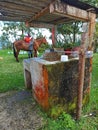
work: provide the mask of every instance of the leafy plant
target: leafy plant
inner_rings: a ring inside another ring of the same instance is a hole
[[[65,45],[61,42],[59,41],[55,43],[54,47],[57,48],[63,48],[63,45]]]
[[[68,49],[72,49],[74,46],[74,44],[72,43],[68,43],[63,45],[64,46],[64,50]]]
[[[46,124],[47,125],[43,126],[42,130],[71,130],[73,128],[74,130],[75,126],[75,122],[70,115],[65,113],[64,111],[58,118],[54,120],[47,117],[45,118],[47,118],[46,121],[47,119]]]

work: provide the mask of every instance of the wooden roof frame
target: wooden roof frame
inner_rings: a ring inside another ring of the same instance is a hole
[[[89,21],[90,13],[92,13],[92,11],[90,7],[86,9],[78,7],[77,5],[75,6],[72,1],[72,5],[68,0],[47,0],[49,1],[41,0],[28,0],[30,1],[22,0],[14,0],[16,1],[10,0],[0,0],[0,20],[5,21],[22,21],[27,23],[32,27],[51,28],[56,25],[76,20]],[[80,5],[81,2],[77,1],[78,5]],[[96,7],[95,9],[97,10]],[[96,13],[95,11],[94,13]],[[83,6],[83,3],[82,4]]]
[[[63,3],[59,0],[58,1],[54,1],[52,2],[45,8],[38,13],[33,16],[29,21],[26,21],[31,25],[29,26],[34,26],[34,27],[38,25],[38,27],[42,26],[43,27],[49,28],[50,26],[50,28],[54,26],[56,24],[49,24],[42,22],[44,23],[38,22],[33,22],[35,21],[41,17],[42,16],[48,13],[60,16],[62,16],[70,19],[68,21],[72,20],[85,21],[87,22],[90,21],[91,15],[92,17],[92,12],[89,11],[91,11],[90,9],[86,11],[87,10],[83,10],[73,6],[69,5],[65,3]]]

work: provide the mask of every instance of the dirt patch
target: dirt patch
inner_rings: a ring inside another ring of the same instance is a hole
[[[14,92],[9,92],[2,94],[0,94],[0,130],[36,130],[42,126],[43,119],[42,118],[39,113],[39,109],[36,103],[32,97],[32,93],[30,91],[22,90],[24,91]]]

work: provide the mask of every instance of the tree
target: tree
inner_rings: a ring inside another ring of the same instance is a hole
[[[80,1],[90,4],[90,5],[98,7],[98,0],[80,0]]]
[[[30,34],[34,39],[36,35],[36,37],[41,37],[42,35],[42,30],[37,28],[26,27],[24,22],[4,22],[4,26],[2,30],[2,36],[0,38],[1,46],[7,47],[8,46],[12,47],[11,46],[11,42],[12,44],[15,40],[19,39],[23,39],[25,35],[27,35],[29,32]]]
[[[25,34],[23,33],[26,32],[29,30],[25,25],[23,22],[4,22],[4,26],[2,30],[4,32],[7,34],[9,35],[7,36],[11,35],[11,36],[15,38],[13,39],[16,39],[21,37]]]
[[[79,37],[77,40],[77,36],[79,35],[76,35],[81,33],[80,28],[82,26],[82,22],[80,22],[74,21],[76,22],[72,22],[67,24],[66,23],[64,24],[58,25],[57,30],[57,45],[58,43],[58,42],[62,44],[64,44],[64,46],[70,46],[68,45],[74,46],[74,45],[78,40],[79,42]]]
[[[17,39],[23,39],[23,38],[25,34],[26,32],[26,34],[30,32],[32,33],[30,34],[34,34],[34,30],[33,32],[32,29],[28,27],[26,27],[24,22],[4,22],[4,26],[2,30],[2,34],[0,38],[1,46],[4,48],[10,46],[11,48],[12,44],[10,43],[12,43]]]
[[[3,49],[8,48],[12,47],[11,46],[10,42],[6,33],[3,33],[3,35],[1,35],[0,40],[1,45]]]

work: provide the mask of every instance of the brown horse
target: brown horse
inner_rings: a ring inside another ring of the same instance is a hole
[[[14,56],[15,56],[17,62],[19,62],[18,57],[20,50],[31,51],[29,48],[29,44],[28,44],[23,40],[18,40],[14,42],[13,45]],[[32,49],[34,52],[34,57],[37,57],[37,53],[38,49],[39,48],[41,44],[47,44],[48,43],[45,37],[42,38],[34,39],[32,47]]]

